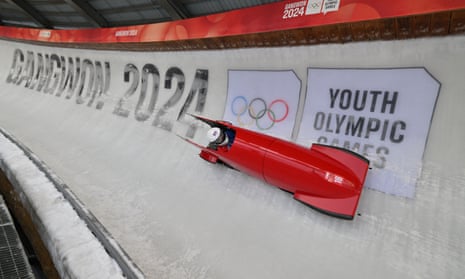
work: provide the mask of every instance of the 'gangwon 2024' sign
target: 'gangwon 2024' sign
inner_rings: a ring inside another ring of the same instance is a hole
[[[208,70],[202,69],[197,69],[190,88],[186,88],[185,84],[186,76],[180,68],[174,66],[161,73],[155,64],[147,63],[140,69],[134,64],[129,63],[124,67],[123,80],[127,85],[126,89],[116,93],[120,96],[111,96],[118,99],[112,112],[116,115],[126,117],[133,115],[136,121],[144,122],[151,120],[152,125],[171,131],[175,122],[182,122],[189,109],[195,113],[203,113],[208,90]],[[87,59],[82,59],[78,57],[67,57],[56,54],[39,53],[14,49],[13,60],[6,82],[48,94],[69,99],[75,99],[76,104],[86,104],[97,109],[102,109],[109,95],[110,82],[112,75],[110,62]],[[171,95],[165,102],[159,102],[159,95],[161,88]],[[197,128],[194,124],[187,123],[188,127],[186,136],[193,137]],[[194,105],[195,96],[198,102]]]

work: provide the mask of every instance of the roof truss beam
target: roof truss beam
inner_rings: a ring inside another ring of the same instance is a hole
[[[96,27],[109,27],[109,24],[106,19],[95,10],[87,1],[77,0],[64,0],[64,3],[65,2],[77,10],[80,14],[86,18]]]
[[[182,5],[178,0],[160,0],[158,1],[152,1],[152,3],[157,2],[162,8],[166,10],[173,20],[177,20],[184,19],[189,17],[188,13]]]
[[[39,27],[51,29],[53,28],[53,26],[49,20],[45,18],[45,16],[40,13],[40,12],[27,2],[23,0],[6,0],[6,2],[16,7],[21,10],[31,18],[33,22],[35,22]]]

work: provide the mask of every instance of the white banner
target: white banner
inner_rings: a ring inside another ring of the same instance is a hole
[[[306,13],[305,13],[306,15],[319,14],[321,11],[323,4],[323,0],[309,0],[307,4]]]
[[[292,135],[292,131],[294,126],[301,86],[301,82],[294,72],[290,70],[286,71],[261,71],[239,70],[230,70],[228,73],[228,95],[224,115],[224,119],[238,126],[290,140]]]
[[[310,0],[307,2],[307,6],[305,11],[305,15],[313,15],[322,13],[326,14],[328,12],[334,12],[339,10],[340,2],[340,0]]]
[[[441,84],[423,68],[373,69],[320,69],[310,68],[308,72],[307,95],[298,142],[307,146],[314,142],[318,142],[345,147],[366,156],[371,161],[373,169],[369,173],[366,184],[367,187],[391,194],[412,198],[415,194],[415,184],[421,172],[422,159],[432,117]]]
[[[339,10],[340,0],[325,0],[324,3],[324,5],[322,11],[325,15],[328,12],[332,12],[337,11]]]

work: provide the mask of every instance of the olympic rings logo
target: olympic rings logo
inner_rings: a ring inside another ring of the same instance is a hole
[[[268,105],[263,98],[254,98],[249,102],[245,96],[236,96],[231,103],[231,111],[233,115],[237,117],[237,121],[240,126],[249,126],[254,123],[259,130],[267,130],[272,128],[277,123],[284,121],[289,116],[289,105],[284,99],[275,99]],[[244,122],[243,117],[248,115],[250,119],[248,122]],[[283,109],[272,109],[277,106],[283,106]]]

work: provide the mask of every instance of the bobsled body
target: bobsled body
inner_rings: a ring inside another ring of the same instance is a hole
[[[294,194],[294,198],[330,215],[350,219],[354,217],[369,165],[369,161],[356,153],[340,148],[318,144],[314,144],[308,148],[270,136],[234,126],[227,122],[210,120],[200,117],[196,117],[212,126],[218,126],[224,129],[232,129],[235,133],[235,138],[230,146],[213,149],[203,146],[199,156],[212,163],[221,162],[249,175],[256,177],[284,190]]]

